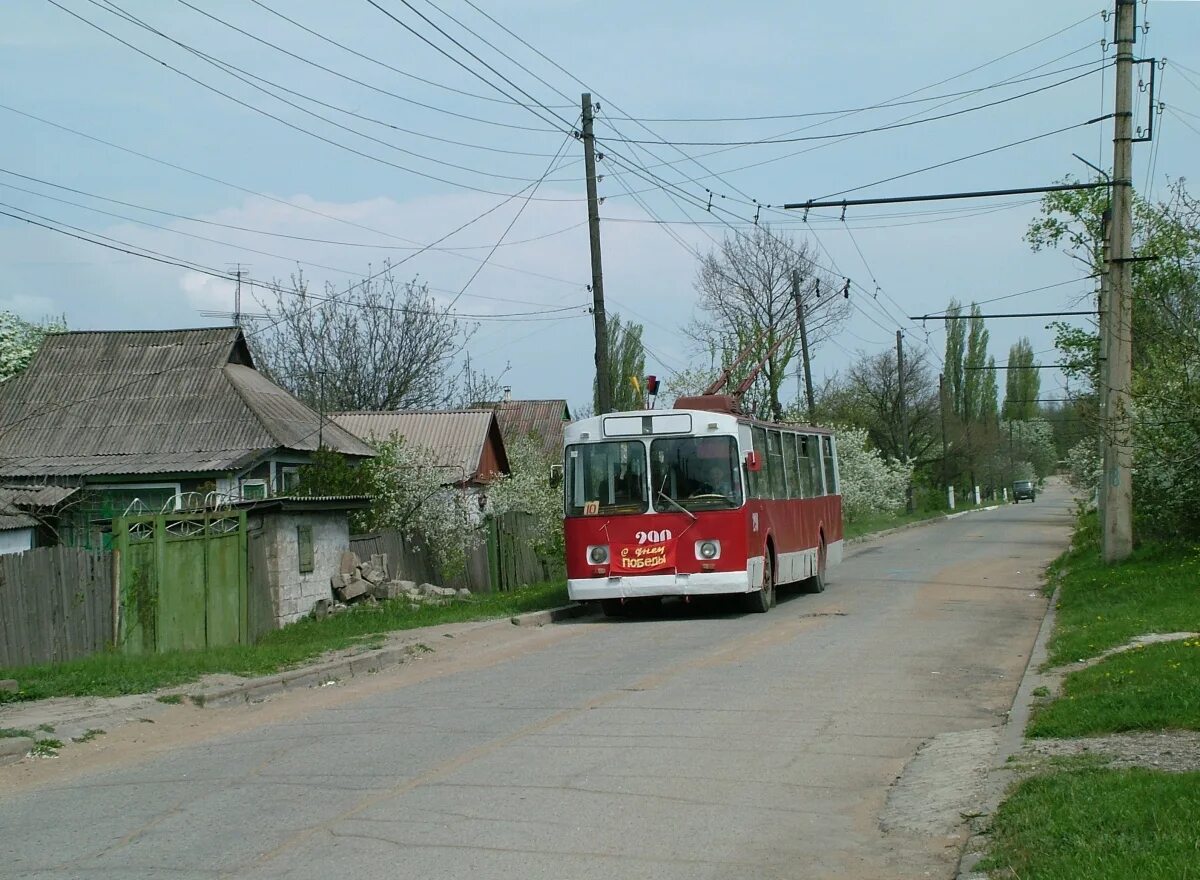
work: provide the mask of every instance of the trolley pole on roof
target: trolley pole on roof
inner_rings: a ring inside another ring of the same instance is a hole
[[[609,379],[609,360],[607,326],[604,301],[596,174],[595,144],[593,130],[593,106],[590,93],[582,93],[582,138],[584,147],[591,261],[594,330],[595,336],[596,399],[598,415],[612,411],[611,389]]]
[[[801,295],[798,269],[793,269],[791,275],[792,285],[795,302],[801,347],[805,386],[808,420],[811,425],[815,420],[815,406],[810,364],[810,359],[806,328],[806,317]]]
[[[1132,553],[1132,490],[1131,481],[1132,447],[1131,423],[1132,297],[1132,102],[1136,0],[1116,0],[1116,78],[1112,204],[1112,236],[1109,266],[1110,280],[1110,318],[1105,324],[1109,339],[1101,347],[1107,354],[1107,383],[1103,390],[1106,400],[1104,432],[1106,444],[1102,545],[1103,562],[1110,564],[1125,560]]]

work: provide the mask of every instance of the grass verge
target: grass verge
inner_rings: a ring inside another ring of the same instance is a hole
[[[1048,646],[1050,667],[1093,657],[1109,648],[1124,644],[1137,635],[1196,630],[1200,625],[1200,591],[1195,587],[1200,578],[1200,547],[1151,545],[1139,547],[1127,561],[1116,566],[1106,566],[1099,556],[1099,534],[1094,515],[1080,518],[1072,548],[1050,568],[1050,585],[1059,585],[1056,630]]]
[[[106,653],[75,661],[17,668],[0,668],[0,678],[15,678],[21,689],[15,694],[0,693],[0,700],[29,700],[57,696],[112,696],[141,693],[192,682],[207,674],[224,673],[250,677],[270,674],[314,658],[329,651],[355,647],[378,647],[389,632],[442,624],[498,618],[559,606],[568,603],[565,582],[535,585],[508,592],[478,595],[466,601],[440,606],[420,605],[415,611],[406,599],[387,602],[374,606],[359,606],[322,620],[305,619],[265,635],[257,644],[199,651],[141,655]]]
[[[916,511],[912,513],[898,512],[876,512],[867,514],[854,521],[844,523],[843,532],[845,538],[850,539],[898,527],[904,525],[943,517],[950,513],[960,513],[966,510],[977,509],[975,504],[959,504],[955,511],[946,510]],[[999,502],[986,502],[980,507]]]
[[[1200,773],[1172,774],[1152,771],[1092,769],[1049,773],[1033,777],[1019,784],[993,818],[991,855],[977,868],[994,872],[993,876],[1038,880],[1129,880],[1133,878],[1180,878],[1197,876],[1196,828],[1200,827]]]
[[[1135,730],[1182,729],[1200,729],[1200,639],[1156,644],[1124,652],[1067,677],[1060,698],[1036,708],[1026,733],[1031,737],[1076,737]]]

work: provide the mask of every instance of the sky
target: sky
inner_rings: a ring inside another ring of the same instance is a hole
[[[596,127],[605,293],[609,312],[644,324],[648,371],[664,377],[704,360],[680,330],[695,316],[697,255],[757,221],[812,245],[824,270],[851,281],[852,316],[812,357],[817,382],[894,343],[896,330],[937,369],[944,349],[943,322],[908,319],[941,312],[950,298],[984,301],[1032,290],[985,306],[987,313],[1089,309],[1094,285],[1064,254],[1032,251],[1022,237],[1040,207],[1031,196],[812,211],[807,216],[777,206],[827,196],[861,198],[1038,186],[1093,174],[1079,158],[1111,168],[1111,123],[1094,120],[1113,110],[1112,27],[1095,2],[1013,3],[790,2],[489,0],[15,0],[5,6],[0,87],[0,307],[32,320],[63,314],[70,329],[166,329],[230,323],[234,267],[244,268],[243,311],[255,312],[265,284],[302,270],[312,285],[342,289],[391,260],[396,277],[426,282],[437,301],[476,328],[469,344],[472,365],[501,375],[515,398],[566,398],[575,408],[590,403],[593,363],[589,247],[581,141],[574,137],[583,90],[599,104]],[[1200,2],[1153,0],[1138,6],[1138,56],[1161,58],[1153,142],[1134,145],[1135,186],[1154,197],[1200,168]],[[1041,362],[1054,361],[1047,318],[989,320],[990,353],[1003,365],[1012,342],[1028,335]],[[1043,398],[1065,395],[1062,375],[1043,370]],[[1145,126],[1151,110],[1148,93],[1137,90],[1136,125]],[[80,241],[67,232],[140,255]]]

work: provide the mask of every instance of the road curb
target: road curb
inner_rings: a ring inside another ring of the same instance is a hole
[[[1051,596],[1021,680],[1001,732],[999,745],[982,808],[982,814],[974,819],[974,832],[965,844],[960,859],[956,880],[987,880],[988,874],[974,871],[974,867],[986,856],[990,839],[987,833],[987,827],[1011,785],[1017,778],[1017,772],[1007,767],[1008,759],[1022,750],[1025,740],[1025,732],[1035,700],[1033,691],[1054,679],[1054,672],[1044,673],[1040,671],[1048,656],[1047,645],[1055,626],[1057,605],[1060,591],[1057,587]]]
[[[176,690],[197,706],[207,708],[222,708],[259,702],[286,692],[319,687],[359,676],[377,673],[391,667],[400,665],[423,652],[417,643],[391,645],[347,657],[301,666],[279,673],[206,689]],[[506,619],[502,618],[479,622],[482,627],[500,626],[504,624],[531,627],[544,625],[596,614],[596,609],[584,604],[574,604],[519,615]]]

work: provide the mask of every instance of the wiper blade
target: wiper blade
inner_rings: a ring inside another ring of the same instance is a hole
[[[657,494],[670,504],[694,520],[698,519],[694,514],[676,500],[672,498],[660,489]]]

